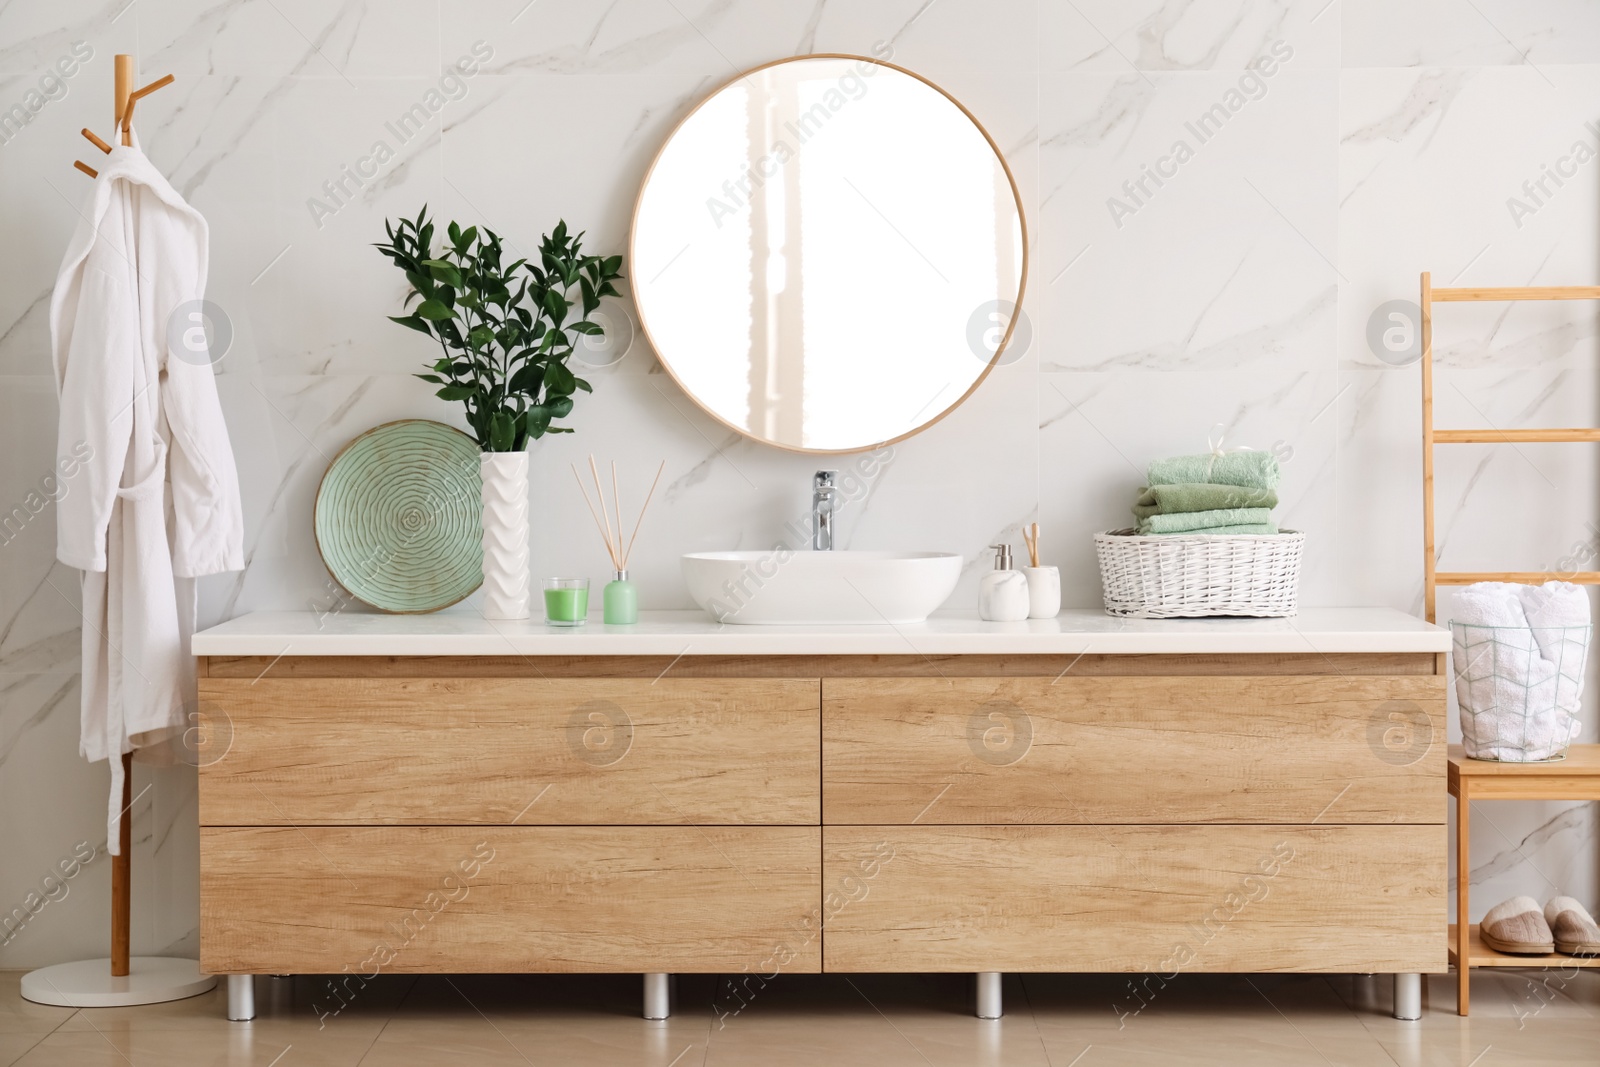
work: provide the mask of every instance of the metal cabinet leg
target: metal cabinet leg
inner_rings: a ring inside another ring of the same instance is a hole
[[[256,1016],[253,975],[227,975],[227,1016],[230,1021],[248,1021]]]
[[[1419,1020],[1422,1014],[1422,977],[1420,973],[1396,973],[1394,977],[1394,1004],[1393,1017],[1399,1020]]]
[[[976,1013],[977,1017],[985,1019],[999,1019],[1003,1014],[1002,991],[1002,972],[977,972]]]
[[[645,973],[643,977],[643,1018],[653,1020],[663,1020],[670,1016],[670,975],[666,973]]]

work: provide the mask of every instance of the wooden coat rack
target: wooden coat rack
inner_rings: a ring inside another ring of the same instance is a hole
[[[132,146],[132,117],[135,106],[139,100],[172,83],[176,79],[169,74],[137,90],[132,89],[134,81],[134,56],[126,54],[117,54],[114,60],[114,134],[124,146]],[[81,134],[104,153],[110,154],[112,146],[85,127]],[[98,171],[79,161],[74,161],[74,167],[92,178],[98,177]]]
[[[131,920],[131,847],[132,761],[130,753],[122,755],[123,773],[122,815],[119,821],[119,853],[112,860],[111,973],[115,977],[128,976],[130,967]],[[132,89],[135,79],[134,56],[127,54],[117,54],[114,59],[114,134],[123,146],[132,146],[132,119],[134,108],[139,100],[172,83],[176,79],[169,74],[137,90]],[[88,128],[82,128],[81,134],[103,152],[109,154],[113,148]],[[75,167],[93,179],[99,172],[80,161],[74,161]]]
[[[124,777],[119,832],[119,854],[112,858],[111,950],[109,959],[85,960],[42,968],[22,976],[20,995],[33,1002],[74,1007],[124,1006],[165,1002],[194,996],[215,987],[216,978],[201,973],[195,960],[164,957],[130,957],[132,754],[122,755]],[[169,74],[135,91],[134,56],[119,53],[114,60],[114,138],[124,146],[133,146],[132,119],[136,102],[175,81]],[[80,133],[105,154],[114,147],[85,127]],[[73,167],[92,178],[98,178],[98,170],[76,160]]]

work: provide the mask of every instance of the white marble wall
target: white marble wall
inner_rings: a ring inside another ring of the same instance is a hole
[[[1421,606],[1417,371],[1381,363],[1364,341],[1369,313],[1385,300],[1415,298],[1419,270],[1448,285],[1595,282],[1600,160],[1592,160],[1521,219],[1506,204],[1579,141],[1597,146],[1600,8],[1580,0],[986,0],[273,0],[61,0],[0,8],[0,110],[23,100],[49,66],[83,40],[94,55],[0,152],[0,511],[23,499],[52,463],[54,420],[46,313],[54,272],[88,183],[69,163],[93,157],[78,128],[108,133],[112,53],[135,52],[146,77],[172,71],[179,80],[139,108],[146,149],[212,224],[211,298],[229,314],[237,336],[218,373],[246,493],[248,570],[205,586],[205,616],[330,604],[309,524],[315,485],[330,456],[355,433],[394,417],[456,418],[410,375],[429,346],[389,322],[404,283],[370,247],[385,219],[418,209],[490,225],[525,250],[561,216],[589,230],[593,249],[623,251],[634,195],[649,158],[677,117],[735,70],[787,55],[893,46],[893,57],[965,100],[1006,152],[1024,196],[1035,247],[1027,301],[1035,342],[947,420],[902,446],[866,501],[841,518],[847,546],[958,549],[973,562],[956,602],[969,602],[984,546],[1037,518],[1071,604],[1097,602],[1090,533],[1118,524],[1150,458],[1200,449],[1219,423],[1232,443],[1278,448],[1286,458],[1283,521],[1310,534],[1304,597],[1311,603]],[[544,441],[535,455],[538,570],[602,574],[603,559],[565,468],[590,449],[641,472],[665,457],[670,476],[633,566],[646,607],[688,606],[675,558],[688,549],[767,545],[805,504],[813,461],[740,441],[697,412],[662,373],[642,338],[576,410],[577,435]],[[0,550],[0,911],[12,908],[81,840],[100,845],[106,771],[77,759],[77,578],[54,562],[48,509]],[[1452,307],[1439,321],[1441,425],[1598,424],[1593,306]],[[1446,567],[1544,567],[1597,532],[1594,452],[1570,447],[1451,450],[1439,468],[1440,533]],[[1596,894],[1593,806],[1502,803],[1474,820],[1476,911],[1510,892]],[[197,943],[193,772],[139,769],[136,811],[135,948],[193,953]],[[104,952],[107,862],[100,859],[0,952],[0,968]],[[481,41],[494,55],[425,132],[401,145],[385,127]],[[383,138],[398,154],[320,226],[306,202]],[[1278,47],[1281,61],[1219,133],[1200,145],[1184,125],[1239,86],[1247,64]],[[1195,151],[1171,179],[1118,219],[1106,203],[1184,138]]]

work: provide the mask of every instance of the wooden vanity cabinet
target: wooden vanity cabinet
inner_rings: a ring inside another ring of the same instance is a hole
[[[1434,653],[1302,655],[905,656],[223,657],[202,658],[201,967],[214,973],[331,972],[373,966],[398,972],[1057,971],[1444,971],[1446,903],[1445,677]]]

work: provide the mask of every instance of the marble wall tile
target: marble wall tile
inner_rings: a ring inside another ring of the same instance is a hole
[[[1582,0],[1408,0],[1403,4],[1386,0],[1342,0],[1345,67],[1404,67],[1437,66],[1470,67],[1591,63],[1600,60],[1600,11]]]
[[[979,72],[1037,70],[1039,52],[1031,31],[1039,19],[1040,0],[884,0],[848,4],[825,0],[697,0],[689,3],[660,0],[625,0],[609,5],[527,4],[525,0],[442,0],[442,41],[449,55],[480,39],[496,49],[491,71],[506,74],[609,75],[671,70],[712,79],[706,90],[748,68],[787,56],[829,51],[883,56],[937,80],[956,68]]]
[[[186,75],[217,74],[346,78],[432,76],[439,68],[436,0],[379,0],[375,3],[359,2],[327,3],[314,0],[277,0],[267,5],[244,0],[176,0],[139,11],[141,58],[147,70]]]
[[[1225,73],[1046,74],[1041,78],[1041,281],[1033,307],[1049,341],[1042,363],[1047,370],[1149,370],[1316,369],[1331,365],[1338,275],[1335,189],[1337,109],[1336,74],[1292,69],[1293,57],[1270,78],[1251,85],[1255,100],[1241,93],[1237,76]],[[1220,118],[1202,120],[1214,105]]]
[[[264,608],[352,610],[329,583],[309,526],[317,481],[339,447],[373,425],[405,416],[462,420],[411,375],[431,347],[390,322],[406,286],[373,249],[385,221],[428,204],[436,215],[486,223],[526,250],[561,217],[589,231],[591,249],[625,252],[636,188],[668,129],[708,92],[749,66],[816,51],[879,53],[945,87],[985,126],[1010,162],[1029,218],[1032,270],[1024,306],[1033,338],[947,419],[877,460],[839,519],[848,547],[948,549],[968,561],[951,608],[969,608],[989,544],[1038,519],[1070,605],[1099,603],[1092,533],[1121,525],[1149,460],[1223,443],[1276,449],[1285,462],[1280,523],[1308,532],[1303,601],[1422,609],[1417,368],[1384,360],[1367,342],[1369,319],[1387,301],[1415,300],[1420,270],[1440,284],[1586,283],[1600,277],[1600,170],[1596,99],[1600,74],[1594,6],[1572,0],[1076,0],[810,0],[538,0],[139,0],[65,0],[0,8],[0,112],[20,100],[77,40],[93,51],[59,92],[0,142],[0,510],[24,499],[51,461],[55,433],[47,310],[55,272],[89,185],[69,164],[94,155],[78,128],[109,134],[111,55],[137,52],[143,74],[179,76],[138,113],[143,146],[212,225],[211,297],[234,329],[217,377],[245,490],[247,570],[202,584],[204,621]],[[646,607],[689,607],[677,560],[684,551],[793,543],[818,466],[861,474],[860,458],[814,459],[750,444],[702,413],[672,384],[624,299],[610,311],[634,336],[625,354],[594,354],[570,435],[541,441],[531,470],[536,568],[603,578],[607,563],[571,478],[573,462],[616,459],[635,501],[662,460],[667,468],[631,565]],[[106,770],[77,758],[77,575],[53,562],[54,521],[47,507],[0,551],[0,907],[82,839],[101,846]],[[1470,426],[1600,425],[1593,306],[1544,303],[1510,308],[1454,306],[1437,324],[1439,423]],[[1592,449],[1452,450],[1439,463],[1439,529],[1444,565],[1541,567],[1600,543]],[[197,920],[193,769],[139,767],[135,812],[136,950],[194,952]],[[1587,805],[1485,805],[1473,825],[1475,913],[1510,893],[1596,892],[1594,816]],[[27,966],[104,952],[105,877],[97,867],[0,954],[0,966]],[[1194,152],[1162,185],[1126,192],[1182,138]],[[1220,103],[1230,117],[1203,141],[1186,126]],[[1245,72],[1277,45],[1281,54],[1262,92]]]
[[[1341,0],[1222,0],[1198,3],[1170,0],[1090,0],[1072,3],[1043,3],[1040,8],[1041,70],[1154,71],[1243,70],[1276,41],[1285,40],[1295,48],[1301,68],[1326,68],[1339,66]]]
[[[0,16],[0,92],[7,108],[22,97],[24,89],[38,87],[40,78],[61,58],[72,53],[74,43],[85,42],[94,55],[85,63],[85,70],[104,71],[109,76],[113,54],[118,52],[135,53],[139,44],[138,19],[122,0],[65,0],[59,3],[11,5]],[[109,126],[111,103],[104,104],[105,123]],[[76,77],[68,78],[68,97],[75,88]]]

